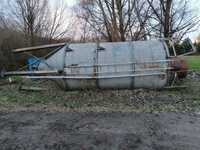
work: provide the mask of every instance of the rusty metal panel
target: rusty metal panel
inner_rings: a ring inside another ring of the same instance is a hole
[[[114,76],[118,75],[119,76],[124,75],[128,75],[126,76],[133,74],[133,73],[129,71],[132,70],[132,64],[127,64],[131,62],[132,62],[132,52],[131,43],[125,42],[120,42],[116,43],[101,43],[100,46],[104,48],[104,50],[98,52],[98,64],[118,64],[118,65],[98,67],[98,71],[101,72],[109,72],[103,75],[110,76]],[[116,79],[118,78],[104,79],[99,79],[98,83],[100,88],[115,88],[119,89],[124,88],[131,88],[132,81],[132,77],[123,77],[125,78]],[[119,65],[123,63],[128,65]],[[100,77],[102,74],[99,74]],[[112,72],[113,73],[108,73],[110,72]]]
[[[85,44],[72,44],[68,47],[73,50],[71,52],[67,52],[65,60],[65,67],[70,69],[68,70],[67,70],[69,74],[76,74],[74,75],[79,76],[81,74],[89,74],[89,76],[92,76],[94,71],[92,67],[78,67],[80,66],[89,65],[93,66],[95,62],[94,58],[97,47],[95,43],[89,43]]]
[[[135,42],[133,43],[134,47],[134,58],[136,62],[152,62],[160,60],[166,60],[167,57],[164,46],[161,41],[143,41],[139,42]],[[166,70],[161,70],[163,71],[158,70],[154,70],[152,71],[142,71],[139,73],[159,73],[163,72],[166,73],[166,75],[151,76],[139,77],[135,77],[134,82],[134,87],[137,88],[160,88],[166,85],[167,83],[167,76]],[[144,65],[143,64],[139,64],[135,66],[135,69],[143,69],[152,68],[150,69],[157,68],[167,68],[167,62],[160,62],[158,63],[148,63]]]
[[[160,60],[166,60],[166,53],[162,43],[159,41],[139,41],[138,42],[134,42],[112,43],[102,43],[100,47],[104,47],[106,49],[103,51],[99,52],[98,59],[99,64],[106,63],[106,64],[110,64],[114,63],[116,64],[133,62],[133,64],[125,65],[119,65],[115,66],[103,67],[99,68],[100,72],[102,71],[113,72],[112,74],[108,74],[108,75],[113,76],[118,74],[119,75],[124,75],[141,74],[162,73],[166,73],[166,71],[160,70],[154,70],[153,69],[158,68],[167,68],[167,63],[165,62],[153,63],[149,63],[147,62],[152,62]],[[167,80],[167,74],[165,75],[149,76],[133,77],[129,77],[118,79],[115,78],[111,79],[100,79],[99,82],[99,86],[102,88],[125,88],[123,87],[130,88],[158,88],[162,87],[166,84]],[[136,71],[139,70],[146,70],[147,71]],[[123,73],[117,73],[121,71]],[[152,69],[152,72],[151,70],[146,69]],[[143,63],[146,62],[148,63]]]
[[[72,76],[76,77],[77,76],[92,77],[96,74],[93,73],[96,71],[94,67],[95,63],[95,52],[97,48],[96,44],[94,43],[85,43],[83,44],[72,44],[68,47],[73,51],[66,53],[65,64],[65,72],[67,76]],[[91,88],[96,87],[96,80],[92,80],[78,79],[80,80],[74,79],[68,79],[70,80],[66,80],[67,87],[70,89],[80,89]],[[83,66],[87,66],[87,65],[92,67],[80,67]]]

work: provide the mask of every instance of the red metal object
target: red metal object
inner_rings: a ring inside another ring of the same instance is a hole
[[[173,61],[171,61],[170,65],[173,69],[171,70],[176,72],[179,79],[186,78],[187,76],[188,70],[188,66],[187,62],[184,58],[178,57],[172,58]]]

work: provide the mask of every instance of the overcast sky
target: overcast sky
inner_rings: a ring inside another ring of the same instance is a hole
[[[197,14],[198,15],[200,16],[200,0],[189,0],[191,6]],[[196,32],[190,34],[190,38],[195,39],[200,33],[200,26],[199,26]]]
[[[78,0],[65,0],[67,3],[69,7],[71,7],[76,4],[76,1]]]

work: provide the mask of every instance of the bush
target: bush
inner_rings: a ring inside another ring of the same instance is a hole
[[[22,33],[21,35],[20,32],[15,31],[10,29],[0,29],[0,68],[5,68],[7,70],[11,70],[16,69],[14,58],[11,50],[22,46],[24,45]]]
[[[189,41],[188,40],[187,38],[186,40],[185,40],[181,43],[179,43],[175,44],[175,48],[178,55],[184,54],[190,52],[191,52],[192,47]]]

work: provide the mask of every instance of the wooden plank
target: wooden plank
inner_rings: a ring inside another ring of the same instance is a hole
[[[35,51],[44,49],[51,48],[61,47],[66,45],[66,43],[57,43],[59,44],[54,44],[44,45],[32,47],[22,48],[13,50],[12,52],[15,53],[19,53],[31,51]]]
[[[169,86],[171,87],[166,87],[163,89],[168,90],[174,90],[187,89],[189,87],[187,86]]]
[[[6,82],[0,83],[0,86],[3,86],[10,85],[18,83],[14,81],[12,82]]]
[[[48,90],[43,88],[37,87],[32,87],[26,86],[23,86],[19,87],[19,90],[22,91],[26,91],[35,92],[46,91]]]

